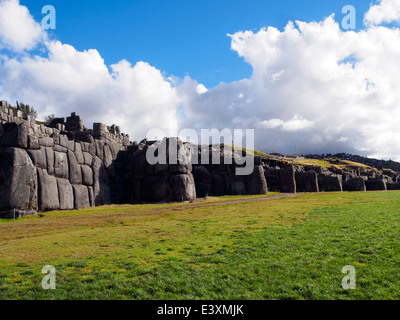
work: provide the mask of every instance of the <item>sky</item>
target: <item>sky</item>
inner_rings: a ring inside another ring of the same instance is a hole
[[[151,129],[159,128],[171,133],[187,128],[199,129],[254,129],[256,133],[256,148],[266,152],[278,152],[287,154],[348,152],[380,158],[400,160],[400,151],[398,121],[400,113],[400,28],[400,2],[396,0],[368,1],[364,0],[294,1],[208,1],[125,1],[0,0],[0,100],[29,102],[39,113],[39,118],[52,113],[63,117],[75,111],[83,117],[86,126],[91,127],[93,122],[115,123],[134,140],[142,140]],[[44,30],[41,25],[42,9],[47,4],[56,8],[56,30]],[[342,25],[344,5],[352,5],[356,10],[356,30],[345,30]]]

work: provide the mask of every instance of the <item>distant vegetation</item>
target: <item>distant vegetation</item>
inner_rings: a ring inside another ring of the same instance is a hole
[[[22,112],[22,116],[23,118],[27,118],[27,116],[30,116],[34,118],[37,118],[37,112],[34,108],[29,105],[24,104],[24,103],[16,101],[16,106],[13,106],[9,105],[9,108],[13,110],[17,110]]]
[[[44,124],[48,125],[52,122],[51,121],[55,119],[57,117],[53,114],[49,115],[44,117]]]

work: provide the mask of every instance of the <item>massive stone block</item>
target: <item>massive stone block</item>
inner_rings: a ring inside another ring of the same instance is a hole
[[[82,184],[82,172],[81,167],[78,163],[74,154],[75,153],[70,150],[68,150],[68,154],[69,174],[69,180],[71,184],[75,184],[77,185]]]
[[[54,157],[54,152],[52,148],[51,147],[47,147],[45,148],[46,150],[47,168],[47,170],[50,175],[54,175],[54,164],[55,166]]]
[[[74,194],[72,186],[68,180],[67,179],[63,179],[57,178],[57,182],[59,194],[60,208],[60,210],[73,210],[74,208]]]
[[[82,150],[81,143],[74,142],[74,152],[77,162],[82,165],[83,164],[85,164],[85,160],[84,157]],[[90,164],[91,166],[91,163]]]
[[[134,174],[135,178],[139,179],[145,177],[146,173],[147,162],[145,154],[140,156],[134,159]]]
[[[297,192],[319,192],[318,180],[316,172],[312,171],[304,172],[296,171],[295,175]]]
[[[38,142],[40,146],[49,147],[54,147],[54,139],[53,139],[49,137],[43,137],[38,140]]]
[[[87,165],[91,166],[93,161],[93,157],[90,153],[86,152],[83,152],[84,162],[85,165]]]
[[[69,179],[69,167],[68,163],[67,154],[65,153],[55,151],[54,154],[54,173],[56,177],[65,179]]]
[[[40,147],[40,149],[38,150],[28,150],[28,153],[32,160],[34,166],[38,168],[45,169],[47,169],[47,167],[46,150],[45,147]]]
[[[263,167],[260,165],[254,167],[254,170],[252,174],[246,177],[246,188],[247,194],[256,195],[264,195],[268,194],[268,189]]]
[[[6,212],[15,209],[22,211],[21,215],[24,215],[23,212],[29,214],[33,211],[37,210],[37,180],[36,169],[26,151],[18,148],[0,148],[0,212]]]
[[[195,182],[196,191],[197,197],[201,197],[199,198],[205,197],[212,194],[211,191],[211,176],[209,172],[204,166],[200,166],[196,165],[197,166],[193,166],[193,175]]]
[[[170,187],[168,179],[168,176],[148,176],[143,179],[142,186],[142,190],[141,197],[143,201],[148,202],[165,202],[170,191]]]
[[[82,178],[83,184],[87,185],[88,186],[92,186],[93,184],[93,171],[91,167],[86,165],[82,165],[81,168],[82,174]]]
[[[280,179],[280,170],[273,168],[266,167],[264,170],[266,180],[268,188],[269,191],[278,192],[280,191],[280,184],[281,186]]]
[[[28,130],[29,126],[28,126],[27,122],[24,122],[15,127],[15,124],[9,124],[3,125],[4,133],[3,137],[1,139],[1,145],[7,147],[14,147],[26,149],[28,148]],[[9,131],[8,130],[9,125],[14,125],[14,128]]]
[[[369,191],[387,191],[387,187],[386,182],[382,179],[369,179],[365,181],[366,190]]]
[[[229,175],[231,176],[225,176],[225,193],[228,195],[245,195],[246,193],[246,185],[244,176]]]
[[[28,149],[36,150],[40,149],[40,144],[39,146],[38,138],[34,136],[30,135],[28,137]]]
[[[226,194],[225,191],[225,185],[223,177],[219,174],[213,173],[211,176],[211,183],[212,195],[217,196],[221,196]]]
[[[90,204],[89,193],[88,189],[86,186],[78,185],[73,185],[74,195],[74,205],[75,209],[80,209],[87,208],[91,206]]]
[[[196,192],[194,179],[192,174],[179,174],[177,175],[172,175],[170,179],[170,194],[167,199],[169,201],[192,201],[196,199]]]
[[[95,201],[93,188],[92,186],[88,186],[88,190],[90,203],[90,206],[93,207],[95,206]]]
[[[318,177],[318,181],[319,187],[321,192],[339,192],[343,191],[342,182],[342,178],[341,176],[333,175],[319,174]]]
[[[293,165],[289,165],[279,171],[280,177],[280,191],[284,193],[296,193],[297,191],[295,177],[295,170]]]
[[[343,191],[366,191],[366,188],[365,181],[363,178],[359,177],[355,177],[343,182]]]
[[[110,147],[109,145],[104,145],[103,155],[104,157],[103,159],[105,167],[108,168],[112,165],[113,161],[113,158]]]
[[[97,206],[111,204],[111,197],[109,180],[107,172],[101,159],[96,156],[93,159],[93,163],[92,165],[94,182],[93,186],[94,192],[95,205]]]
[[[387,189],[390,190],[400,190],[400,182],[395,182],[393,183],[388,183],[387,185]]]
[[[38,181],[39,191],[38,193],[39,197],[38,202],[40,211],[58,210],[60,207],[59,197],[58,190],[58,186],[56,178],[54,176],[48,175],[47,171],[42,169],[37,169],[38,175]]]

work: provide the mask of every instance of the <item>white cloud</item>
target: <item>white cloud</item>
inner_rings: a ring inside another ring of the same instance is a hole
[[[314,127],[314,122],[303,118],[301,115],[295,114],[292,119],[286,122],[280,119],[275,119],[265,120],[259,123],[259,127],[267,129],[278,129],[278,128],[284,131],[301,131],[308,130]]]
[[[384,23],[398,22],[400,19],[400,0],[380,0],[377,5],[373,5],[365,15],[364,20],[365,25],[378,25]]]
[[[72,46],[63,44],[59,42],[47,42],[48,58],[26,56],[21,59],[3,59],[3,66],[0,70],[0,77],[3,83],[3,89],[10,96],[35,106],[39,111],[41,116],[53,113],[57,115],[66,115],[75,111],[83,117],[85,124],[91,127],[92,122],[103,122],[109,124],[115,123],[128,133],[135,134],[134,138],[141,140],[146,134],[150,127],[158,127],[166,130],[177,129],[176,110],[180,101],[175,90],[157,69],[144,62],[139,62],[133,67],[127,60],[111,66],[111,74],[97,50],[90,50],[82,52],[75,50]]]
[[[256,128],[256,147],[270,152],[293,153],[304,153],[351,152],[376,155],[380,157],[400,159],[400,145],[396,146],[398,131],[398,119],[400,115],[400,66],[397,61],[400,54],[400,30],[396,28],[376,27],[357,32],[353,31],[347,32],[342,31],[333,15],[320,22],[289,22],[283,32],[273,27],[264,28],[257,32],[245,31],[231,35],[232,41],[232,48],[252,66],[253,72],[251,78],[227,84],[222,84],[200,97],[192,96],[185,100],[185,113],[189,115],[189,119],[198,119],[197,125],[203,125],[233,128]],[[237,99],[237,93],[243,93],[246,99]],[[185,87],[186,97],[189,88]]]
[[[320,22],[289,22],[284,30],[268,27],[256,32],[248,31],[238,32],[232,35],[232,47],[253,69],[252,77],[228,83],[221,83],[211,90],[188,76],[183,79],[165,75],[145,62],[130,63],[124,60],[108,67],[97,50],[78,51],[72,46],[55,41],[47,41],[40,31],[12,43],[9,36],[0,31],[0,42],[16,50],[26,50],[20,54],[11,57],[0,51],[0,94],[9,101],[21,100],[34,106],[42,116],[53,113],[63,117],[74,111],[81,115],[89,127],[92,122],[116,123],[135,140],[141,140],[150,129],[159,128],[167,131],[178,128],[211,129],[235,128],[256,129],[256,148],[269,152],[292,153],[320,153],[351,152],[400,160],[400,133],[398,122],[400,115],[400,29],[380,26],[358,31],[342,32],[333,15]],[[39,42],[46,50],[46,57],[32,55],[28,50]],[[4,2],[15,5],[16,0],[0,2],[4,11]],[[17,12],[24,12],[25,7],[19,6]]]
[[[46,36],[41,27],[32,17],[26,7],[19,4],[19,0],[0,0],[0,48],[5,47],[12,50],[17,51],[29,50],[36,46],[40,41],[44,40]]]
[[[208,90],[203,84],[199,84],[198,86],[197,84],[196,91],[199,95],[200,94],[206,93]]]

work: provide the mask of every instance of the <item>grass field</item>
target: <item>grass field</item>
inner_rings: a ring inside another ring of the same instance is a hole
[[[213,198],[207,202],[216,202],[216,206],[202,206],[198,204],[129,205],[101,207],[69,212],[49,212],[39,216],[13,221],[0,220],[0,299],[241,299],[400,299],[400,192],[372,192],[368,193],[349,193],[309,194],[296,197],[238,204],[219,204],[239,198]],[[53,265],[57,271],[57,289],[47,291],[41,288],[41,268],[46,265]],[[356,290],[344,290],[341,285],[344,275],[340,272],[346,264],[356,267]]]

